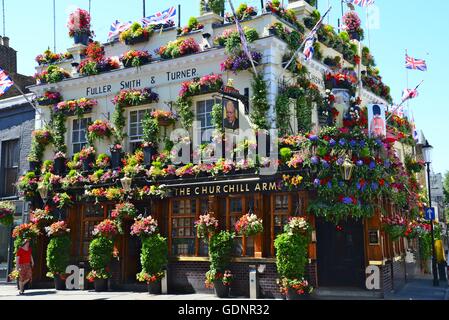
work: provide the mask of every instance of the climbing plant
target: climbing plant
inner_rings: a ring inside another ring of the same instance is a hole
[[[280,93],[277,98],[275,107],[276,115],[276,124],[279,131],[279,136],[284,136],[292,133],[290,122],[291,117],[290,106],[290,100],[288,96],[284,93]]]
[[[254,75],[252,85],[252,89],[254,94],[251,99],[252,107],[252,112],[250,113],[250,117],[251,121],[256,129],[269,129],[269,121],[268,117],[269,105],[267,97],[267,86],[262,74]]]

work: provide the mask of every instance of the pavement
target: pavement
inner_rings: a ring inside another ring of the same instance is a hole
[[[101,292],[96,292],[92,290],[78,291],[57,291],[54,289],[35,289],[27,290],[24,295],[18,295],[17,285],[9,283],[0,283],[0,300],[83,300],[160,300],[223,300],[212,294],[204,294],[200,293],[194,294],[177,294],[151,295],[146,292],[115,291]],[[432,276],[422,276],[406,283],[401,290],[386,295],[384,300],[449,300],[449,288],[448,283],[440,281],[440,286],[435,288],[432,284]],[[341,296],[337,295],[324,299],[319,300],[381,300],[383,299],[370,298]],[[242,297],[235,297],[230,300],[249,300],[248,298]]]

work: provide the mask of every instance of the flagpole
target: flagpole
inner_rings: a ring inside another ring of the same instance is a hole
[[[400,108],[405,102],[410,100],[410,97],[405,97],[407,98],[403,99],[401,103],[392,110],[390,115],[387,117],[386,121],[387,121],[393,116],[394,112]],[[424,80],[422,80],[415,88],[414,90],[417,90],[424,82]]]
[[[406,69],[406,87],[408,90],[409,86],[409,72],[407,67]],[[408,100],[407,105],[407,118],[410,112],[410,104]],[[409,50],[405,49],[406,57],[408,56],[408,51]]]
[[[247,47],[243,42],[244,41],[246,42],[246,37],[240,24],[233,5],[232,0],[229,0],[229,5],[230,3],[231,10],[233,13],[236,24],[237,29],[239,30],[239,34],[245,38],[245,39],[242,39],[242,43],[242,47]],[[250,61],[254,72],[257,77],[258,75],[258,73],[254,63],[253,59],[251,55],[251,52],[247,52],[250,50],[244,50]]]
[[[55,5],[56,7],[55,2],[57,0],[53,0],[53,24],[54,40],[53,38],[54,42],[54,51],[56,54],[56,10]]]
[[[146,15],[145,0],[141,0],[143,1],[143,18],[147,17],[146,16]]]
[[[310,32],[304,39],[300,46],[299,46],[297,50],[292,56],[292,57],[285,67],[284,67],[282,72],[279,78],[281,78],[290,65],[292,63],[296,56],[304,45],[309,37],[315,32],[324,20],[324,19],[330,11],[332,8],[332,6],[330,6],[326,12],[321,18],[315,26]]]

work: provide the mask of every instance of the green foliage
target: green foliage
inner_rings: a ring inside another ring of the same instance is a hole
[[[213,105],[211,113],[211,122],[215,129],[220,131],[221,133],[223,130],[223,109],[222,104],[221,104],[218,103]]]
[[[92,240],[89,247],[89,264],[92,270],[99,271],[104,271],[110,262],[112,257],[113,249],[113,240],[101,236]]]
[[[53,144],[56,152],[61,152],[65,153],[67,150],[67,146],[65,143],[65,135],[67,130],[66,125],[66,116],[62,113],[52,113],[50,122],[50,126],[52,129]]]
[[[224,271],[230,263],[234,240],[235,234],[228,231],[221,231],[212,235],[209,242],[209,255],[211,263],[210,268],[212,270]]]
[[[122,144],[124,140],[127,135],[124,129],[126,125],[126,120],[124,116],[124,107],[122,104],[118,103],[115,108],[112,118],[112,122],[114,126],[115,130],[114,131],[115,144]]]
[[[192,109],[192,101],[189,99],[184,99],[180,97],[178,97],[177,102],[176,100],[175,107],[180,117],[181,123],[183,127],[183,128],[187,130],[191,128],[193,123],[194,117],[194,113]]]
[[[224,13],[225,5],[225,1],[223,0],[209,0],[208,3],[208,8],[213,12],[218,15],[222,15],[223,11]],[[201,0],[200,3],[200,9],[201,15],[202,15],[207,12],[209,12],[209,10],[206,10],[206,2],[205,0]]]
[[[321,45],[317,42],[315,42],[314,45],[314,58],[319,61],[322,61],[323,57],[323,54],[321,49]]]
[[[66,236],[52,237],[47,247],[46,263],[49,271],[53,274],[63,274],[70,261],[70,256],[71,242],[70,238],[67,234]]]
[[[140,258],[143,271],[151,275],[157,274],[163,271],[164,267],[167,265],[168,249],[167,244],[167,240],[159,234],[156,234],[149,237],[142,237],[142,246]]]
[[[278,235],[274,243],[276,251],[276,264],[279,275],[288,279],[299,279],[304,277],[305,269],[308,258],[308,251],[309,238],[307,235],[295,234],[289,235],[287,232],[282,234]]]
[[[267,98],[267,86],[262,74],[254,75],[252,85],[252,89],[254,94],[251,99],[252,105],[252,112],[250,113],[250,117],[251,121],[256,129],[268,129],[269,125],[268,112],[270,107]]]
[[[282,137],[292,133],[290,122],[291,115],[290,108],[290,99],[284,92],[283,94],[279,94],[276,100],[275,111],[276,109],[276,124],[279,131],[279,136]]]
[[[159,133],[160,129],[157,120],[151,116],[149,112],[146,112],[144,119],[142,120],[143,140],[145,143],[149,143],[153,145],[153,146],[157,146],[157,145],[159,141]]]
[[[188,21],[188,25],[189,29],[193,29],[198,25],[198,21],[196,17],[190,17]]]

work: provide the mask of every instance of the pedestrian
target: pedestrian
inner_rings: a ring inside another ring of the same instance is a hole
[[[25,239],[22,244],[22,245],[18,250],[16,254],[16,263],[17,269],[19,273],[19,294],[22,295],[24,294],[24,289],[26,284],[32,280],[32,269],[34,266],[34,261],[32,255],[32,250],[30,246],[30,242],[29,239]]]

